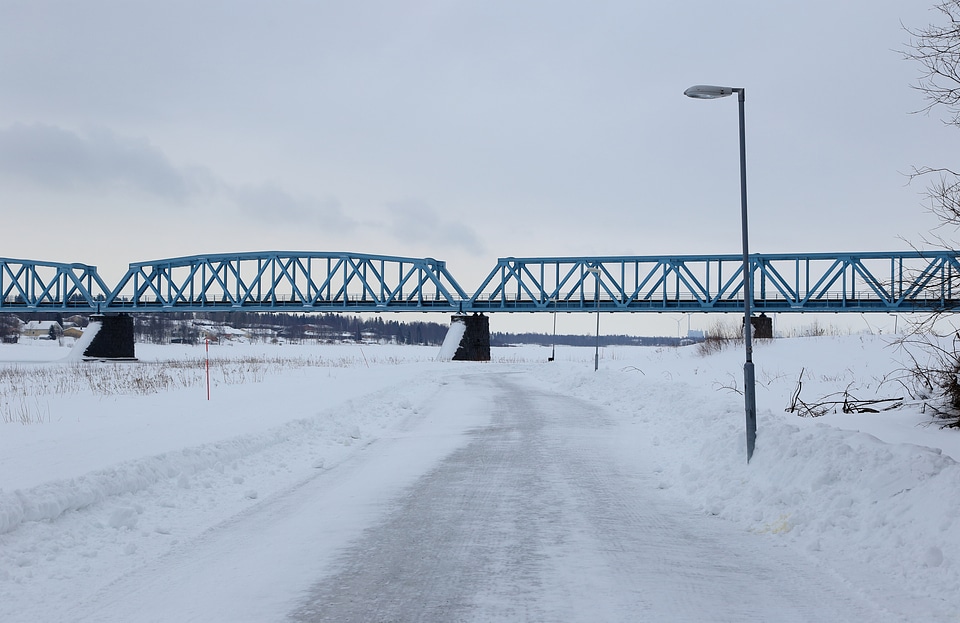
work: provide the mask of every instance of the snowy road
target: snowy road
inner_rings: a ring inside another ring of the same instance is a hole
[[[363,538],[339,556],[334,572],[319,582],[292,616],[295,621],[795,621],[879,621],[884,617],[862,601],[834,592],[820,571],[805,565],[789,552],[717,520],[664,501],[651,477],[625,470],[617,457],[624,449],[613,434],[613,424],[601,409],[570,398],[531,391],[506,375],[486,375],[465,380],[489,396],[490,424],[471,431],[471,440],[401,494],[381,524],[364,532]]]
[[[106,622],[111,621],[364,621],[900,621],[879,609],[852,585],[841,582],[790,548],[684,505],[658,487],[657,466],[645,461],[611,415],[592,403],[532,388],[525,375],[488,371],[451,377],[398,428],[329,469],[320,470],[174,548],[168,554],[115,580],[71,610],[69,620]]]

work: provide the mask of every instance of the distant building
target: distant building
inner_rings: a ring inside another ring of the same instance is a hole
[[[48,338],[52,335],[59,337],[63,335],[63,327],[56,321],[29,321],[21,329],[21,335],[25,337],[40,338]]]
[[[68,337],[77,338],[81,337],[83,333],[83,329],[77,326],[69,326],[64,328],[62,334],[64,337]]]

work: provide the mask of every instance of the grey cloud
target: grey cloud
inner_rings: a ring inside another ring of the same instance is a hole
[[[274,184],[266,184],[229,189],[228,192],[240,209],[242,214],[266,223],[315,227],[342,233],[354,229],[358,222],[344,214],[338,201],[331,198],[321,200],[310,196],[296,196]]]
[[[483,255],[484,247],[478,236],[470,226],[458,221],[445,219],[432,208],[418,201],[394,202],[387,206],[390,216],[390,233],[401,241],[425,241],[436,247],[456,247],[475,255]]]
[[[203,170],[177,167],[158,149],[145,140],[119,136],[107,130],[97,130],[83,135],[55,126],[40,124],[17,124],[0,131],[0,174],[8,179],[55,191],[74,191],[115,189],[134,190],[180,203],[199,191],[204,177]]]
[[[353,228],[357,223],[345,215],[336,199],[319,199],[309,196],[297,196],[272,183],[244,186],[227,183],[203,167],[176,165],[160,150],[146,140],[126,137],[104,129],[81,133],[47,124],[17,124],[0,131],[0,176],[10,182],[61,193],[84,193],[96,196],[109,191],[135,192],[164,200],[177,206],[199,198],[211,200],[218,195],[226,198],[236,208],[238,215],[261,223],[305,226],[343,232]]]

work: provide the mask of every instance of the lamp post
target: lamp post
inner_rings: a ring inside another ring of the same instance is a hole
[[[751,459],[755,448],[756,432],[756,410],[754,365],[752,359],[752,338],[751,309],[753,290],[749,255],[748,238],[745,138],[745,120],[744,111],[745,89],[741,88],[706,85],[695,85],[683,91],[686,96],[697,99],[714,99],[728,96],[734,93],[738,93],[739,113],[740,175],[741,195],[741,217],[743,260],[745,361],[744,368],[744,388],[746,429],[747,463]]]
[[[592,267],[587,269],[587,272],[595,274],[596,278],[595,298],[596,300],[596,314],[597,318],[596,327],[595,367],[595,372],[598,371],[599,363],[599,348],[600,340],[599,336],[600,320],[600,297],[599,293],[600,279],[600,267]]]

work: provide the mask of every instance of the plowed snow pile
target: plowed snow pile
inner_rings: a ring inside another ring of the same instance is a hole
[[[119,364],[62,362],[68,351],[49,346],[3,345],[0,352],[0,453],[0,621],[66,620],[74,607],[132,570],[147,567],[174,549],[336,465],[356,458],[378,441],[402,434],[404,422],[432,401],[438,389],[464,374],[513,372],[529,386],[583,399],[613,415],[625,457],[642,456],[661,493],[693,504],[702,512],[811,558],[839,583],[872,599],[889,599],[888,610],[897,615],[896,595],[875,597],[886,585],[924,602],[923,620],[954,620],[960,608],[960,431],[944,430],[890,378],[901,366],[898,353],[881,335],[785,339],[757,344],[754,357],[757,367],[758,437],[756,454],[748,466],[745,457],[741,350],[735,346],[703,357],[695,349],[609,348],[602,350],[600,372],[593,372],[593,349],[557,348],[557,361],[549,363],[547,347],[496,348],[489,364],[438,362],[436,348],[384,346],[221,346],[211,352],[211,397],[208,401],[203,347],[138,347],[139,363]],[[904,397],[904,407],[879,413],[843,414],[838,407],[815,419],[785,412],[802,377],[802,396],[809,401],[845,391],[859,399]],[[271,568],[272,577],[293,572]]]

